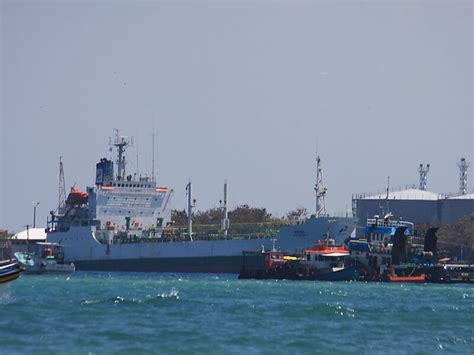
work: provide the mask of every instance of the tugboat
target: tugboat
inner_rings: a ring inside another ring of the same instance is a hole
[[[340,281],[348,281],[353,279],[356,271],[355,267],[348,262],[350,255],[349,249],[341,245],[336,245],[334,239],[329,237],[316,243],[314,247],[307,249],[301,254],[295,254],[291,255],[285,252],[273,250],[260,252],[263,261],[259,264],[251,264],[245,259],[251,255],[253,260],[257,252],[244,252],[242,269],[239,275],[239,279],[278,279],[301,280]]]
[[[389,213],[382,218],[377,215],[367,220],[367,224],[364,230],[366,238],[358,239],[350,239],[348,243],[352,258],[356,264],[361,280],[366,281],[409,282],[425,282],[431,280],[432,269],[436,255],[436,234],[437,228],[432,227],[428,229],[424,238],[424,244],[415,244],[414,229],[414,224],[408,221],[392,220],[393,215]]]
[[[349,239],[348,243],[351,256],[355,263],[359,274],[362,280],[367,281],[379,281],[386,268],[400,263],[401,254],[399,245],[404,243],[407,237],[411,235],[415,224],[405,221],[391,220],[392,214],[388,213],[382,218],[378,215],[367,219],[367,223],[364,229],[365,238],[355,239]]]
[[[355,266],[351,265],[349,261],[350,255],[350,250],[345,246],[336,244],[334,239],[328,237],[327,239],[319,242],[311,249],[306,250],[304,254],[307,262],[314,274],[314,279],[329,281],[346,281],[351,280],[354,278],[356,270]]]

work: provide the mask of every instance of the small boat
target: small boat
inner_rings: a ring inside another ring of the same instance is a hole
[[[0,284],[6,283],[14,280],[18,278],[23,270],[23,269],[18,261],[14,260],[6,260],[0,262]]]
[[[17,252],[14,254],[19,263],[24,267],[26,273],[31,274],[60,273],[70,273],[75,272],[75,267],[73,263],[64,263],[64,249],[63,245],[57,243],[39,242],[36,245],[36,250],[33,254],[27,253]]]
[[[474,265],[470,264],[447,264],[452,259],[448,258],[444,258],[439,260],[437,265],[436,265],[430,269],[431,273],[431,281],[441,283],[474,283]]]
[[[418,275],[397,275],[396,276],[394,268],[389,268],[391,269],[387,269],[385,274],[384,275],[383,279],[386,281],[391,282],[420,282],[422,283],[427,281],[427,276],[424,272]]]

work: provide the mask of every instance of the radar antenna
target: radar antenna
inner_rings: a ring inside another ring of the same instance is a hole
[[[316,183],[314,188],[316,197],[316,204],[315,217],[318,218],[323,217],[327,215],[325,203],[325,196],[328,189],[324,187],[323,182],[320,156],[318,155],[316,158]]]
[[[63,167],[62,156],[60,156],[59,159],[59,181],[58,202],[58,213],[60,213],[63,208],[64,208],[66,199],[65,182],[64,171]]]
[[[423,165],[424,164],[420,164],[418,168],[419,176],[420,174],[419,181],[419,189],[425,191],[426,191],[427,185],[427,175],[430,169],[430,164],[427,164],[425,168]]]
[[[468,175],[468,169],[470,165],[470,164],[465,158],[461,158],[459,162],[458,161],[459,173],[459,191],[461,195],[466,195],[468,190],[468,185],[467,181]]]

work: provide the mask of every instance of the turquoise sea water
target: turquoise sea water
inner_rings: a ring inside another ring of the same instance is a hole
[[[124,354],[147,353],[367,353],[451,353],[474,354],[474,285],[435,285],[385,284],[238,280],[236,276],[226,274],[212,275],[141,273],[94,273],[78,272],[69,276],[35,276],[23,275],[0,292],[0,353],[70,353],[87,354],[120,353]]]

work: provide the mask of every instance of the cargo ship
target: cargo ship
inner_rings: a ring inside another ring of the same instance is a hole
[[[330,234],[339,244],[347,239],[356,226],[356,219],[351,217],[330,217],[325,213],[324,202],[326,190],[322,185],[322,177],[319,157],[317,158],[316,201],[315,213],[306,219],[273,225],[263,224],[248,226],[237,233],[230,226],[227,207],[227,184],[224,188],[224,203],[222,209],[222,223],[217,232],[201,233],[193,231],[192,218],[194,206],[191,181],[186,186],[188,203],[187,212],[187,228],[174,228],[171,219],[171,201],[173,190],[167,187],[158,185],[153,174],[149,177],[126,175],[125,152],[131,141],[117,132],[110,146],[117,149],[117,169],[114,169],[114,161],[103,157],[96,166],[95,185],[82,192],[74,188],[63,204],[48,218],[47,241],[64,246],[64,261],[75,265],[77,270],[167,272],[198,272],[239,273],[244,250],[267,250],[273,247],[290,252],[300,252]]]

